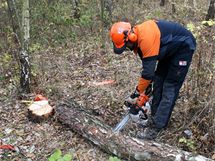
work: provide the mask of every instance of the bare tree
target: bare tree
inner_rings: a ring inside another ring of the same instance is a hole
[[[30,36],[29,32],[30,28],[29,19],[29,0],[25,0],[23,1],[22,14],[22,22],[20,19],[18,14],[16,5],[15,0],[7,0],[7,2],[12,23],[12,27],[18,41],[21,47],[18,55],[20,63],[20,81],[21,93],[29,93],[30,91],[30,67],[28,51],[29,40]]]
[[[16,40],[19,41],[20,36],[21,38],[20,28],[21,30],[21,25],[20,21],[21,22],[18,15],[15,1],[13,0],[7,0],[9,14],[11,18],[12,28],[14,33],[18,35],[16,35]]]
[[[139,0],[138,3],[140,5],[142,5],[143,1],[144,0]]]
[[[101,17],[102,27],[101,25],[102,32],[101,30],[102,34],[102,48],[105,48],[105,39],[104,26],[104,0],[100,0],[101,6]]]
[[[104,6],[107,12],[108,12],[110,24],[112,21],[112,14],[113,4],[113,0],[105,0],[104,2]]]
[[[172,14],[174,14],[176,11],[175,3],[176,5],[175,0],[173,0],[171,6],[172,10]]]
[[[20,83],[22,92],[30,93],[30,68],[29,57],[29,53],[28,55],[30,33],[29,34],[30,26],[29,21],[30,17],[29,12],[29,0],[24,0],[23,4],[22,15],[22,35],[23,33],[21,44],[22,44],[21,53],[20,51],[21,74]]]
[[[160,2],[160,6],[164,6],[165,4],[165,0],[161,0]]]
[[[72,0],[72,5],[74,10],[73,15],[74,18],[79,19],[80,17],[80,10],[79,6],[80,4],[80,0]]]
[[[206,20],[213,19],[214,19],[215,15],[215,0],[210,0],[210,4],[207,12],[206,19]]]

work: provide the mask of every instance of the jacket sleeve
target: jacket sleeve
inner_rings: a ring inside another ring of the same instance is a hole
[[[137,90],[141,93],[143,93],[150,83],[154,78],[155,72],[157,61],[158,60],[154,58],[156,57],[151,57],[143,59],[142,58],[142,63],[143,69],[141,73],[141,78],[140,78],[137,86]]]
[[[148,21],[142,24],[141,28],[139,30],[139,44],[138,44],[141,53],[139,54],[141,58],[142,62],[142,65],[143,69],[141,73],[141,78],[140,78],[138,83],[137,88],[140,93],[143,93],[153,79],[155,74],[155,70],[158,58],[160,46],[160,38],[161,34],[159,29],[155,22],[151,20],[152,21]]]
[[[147,80],[153,80],[155,73],[156,66],[157,62],[157,58],[154,56],[155,57],[150,57],[143,59],[142,60],[142,65],[143,69],[141,73],[141,77]]]

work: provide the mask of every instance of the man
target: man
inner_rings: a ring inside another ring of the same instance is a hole
[[[145,128],[143,133],[138,134],[138,138],[155,139],[161,129],[165,128],[168,123],[180,89],[190,66],[193,54],[196,48],[196,42],[194,37],[189,31],[179,24],[162,20],[148,20],[131,28],[131,24],[127,22],[118,22],[112,25],[110,32],[110,36],[114,46],[114,52],[117,54],[121,54],[127,48],[137,53],[142,61],[142,65],[143,69],[138,84],[134,93],[130,97],[130,101],[136,102],[136,100],[145,90],[152,81],[154,86],[153,91],[153,97],[151,111],[151,120],[149,126]]]

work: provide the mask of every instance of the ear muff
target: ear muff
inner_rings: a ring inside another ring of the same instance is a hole
[[[132,42],[136,42],[137,40],[137,35],[135,33],[131,32],[128,34],[128,39]]]

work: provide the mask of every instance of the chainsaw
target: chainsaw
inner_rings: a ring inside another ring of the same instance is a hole
[[[137,100],[135,104],[131,103],[127,101],[124,102],[124,104],[126,107],[126,111],[127,111],[125,115],[112,131],[114,132],[112,133],[117,133],[123,129],[128,123],[130,120],[138,124],[143,126],[147,124],[148,120],[148,115],[150,114],[151,110],[152,95],[152,91],[153,87],[151,83],[147,88],[144,93],[140,94],[140,95]]]

